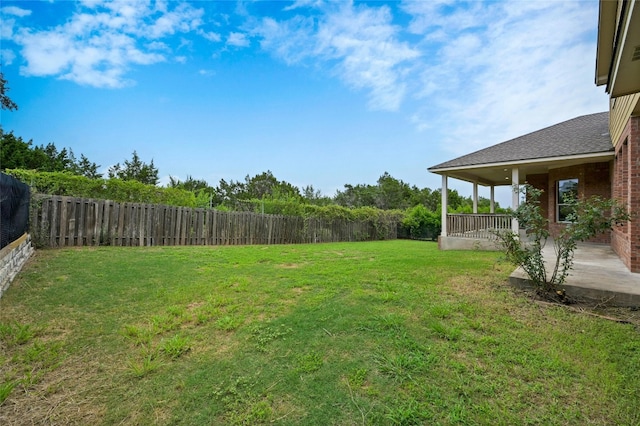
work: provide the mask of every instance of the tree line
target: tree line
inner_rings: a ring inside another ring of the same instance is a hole
[[[420,205],[431,211],[438,212],[441,201],[441,189],[420,188],[398,179],[385,172],[379,178],[375,184],[346,184],[332,196],[324,195],[310,184],[301,189],[287,181],[279,179],[268,170],[254,176],[247,175],[244,180],[220,180],[217,186],[210,185],[206,180],[188,176],[184,181],[172,176],[166,187],[190,191],[208,198],[210,206],[224,206],[231,209],[243,210],[243,205],[253,200],[281,200],[325,206],[333,204],[349,208],[371,207],[383,210],[404,210]],[[16,169],[35,170],[41,172],[63,172],[92,179],[104,179],[103,175],[98,171],[100,166],[81,153],[78,159],[72,149],[64,148],[60,149],[52,142],[45,145],[34,145],[32,140],[26,141],[10,132],[4,132],[0,127],[0,166],[2,170]],[[152,160],[147,162],[140,158],[137,151],[133,151],[130,158],[109,168],[107,172],[108,179],[119,179],[123,181],[136,181],[144,184],[158,186],[159,180],[159,171]],[[471,197],[463,197],[455,190],[449,190],[449,206],[454,212],[470,212],[473,204]],[[484,211],[489,209],[489,200],[481,197],[479,201],[479,210]]]
[[[109,191],[109,197],[118,194],[123,200],[145,202],[133,199],[138,196],[148,199],[172,200],[171,204],[188,200],[189,206],[208,207],[231,210],[247,210],[281,214],[307,214],[310,210],[317,214],[320,210],[302,206],[335,207],[346,209],[364,209],[369,213],[373,210],[403,212],[405,226],[410,234],[436,235],[439,228],[441,197],[441,189],[420,188],[398,179],[384,171],[375,184],[346,184],[332,196],[325,195],[311,185],[301,188],[275,177],[270,170],[238,181],[221,179],[215,187],[205,180],[188,176],[184,181],[171,176],[166,188],[153,192],[153,187],[159,188],[159,172],[153,161],[145,162],[134,149],[130,158],[109,168],[106,174],[107,183],[92,183],[106,178],[99,171],[101,166],[90,160],[82,153],[78,159],[72,150],[67,148],[60,149],[52,142],[46,145],[35,145],[32,140],[27,141],[11,132],[5,132],[0,126],[0,170],[29,170],[40,173],[36,178],[32,173],[30,181],[36,181],[48,192],[63,191],[57,195],[82,195],[72,193],[76,191],[95,197],[102,187]],[[471,213],[473,204],[471,197],[461,196],[456,190],[448,189],[448,204],[451,212]],[[13,112],[19,107],[8,97],[6,81],[0,72],[0,107]],[[489,200],[480,196],[478,207],[480,212],[489,212]],[[325,210],[337,215],[340,210]],[[496,212],[505,211],[496,205]],[[146,190],[140,184],[152,187]]]

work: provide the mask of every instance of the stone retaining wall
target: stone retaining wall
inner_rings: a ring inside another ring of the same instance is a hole
[[[23,234],[22,236],[2,249],[0,252],[0,297],[2,297],[3,293],[8,289],[12,281],[32,254],[34,250],[31,243],[31,236],[28,234]]]

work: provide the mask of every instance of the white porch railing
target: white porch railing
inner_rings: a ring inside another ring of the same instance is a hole
[[[512,219],[509,215],[499,214],[447,214],[447,236],[468,238],[485,239],[496,239],[495,231],[511,230],[512,223]]]

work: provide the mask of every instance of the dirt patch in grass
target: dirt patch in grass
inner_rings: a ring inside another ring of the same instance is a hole
[[[278,265],[279,268],[286,269],[296,269],[301,267],[301,265],[300,264],[292,263],[284,263],[286,264],[282,264]]]
[[[100,379],[98,372],[103,367],[89,355],[81,358],[67,358],[63,364],[54,370],[45,373],[37,383],[25,384],[18,385],[0,408],[0,425],[46,424],[84,425],[99,423],[104,416],[106,409],[104,402],[100,400],[101,388],[107,389],[108,380]]]

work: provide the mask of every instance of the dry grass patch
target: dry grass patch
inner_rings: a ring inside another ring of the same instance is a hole
[[[100,423],[106,411],[106,405],[102,393],[109,390],[110,379],[104,376],[103,365],[92,356],[70,357],[54,369],[43,374],[36,382],[28,383],[23,383],[15,388],[10,398],[0,406],[0,423],[4,425],[47,424],[58,424],[81,425]],[[114,363],[109,368],[117,368],[118,364]]]

